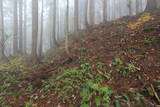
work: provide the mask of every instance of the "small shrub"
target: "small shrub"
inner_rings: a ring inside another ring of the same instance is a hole
[[[35,104],[31,102],[27,102],[22,106],[25,107],[38,107],[37,104]]]
[[[84,55],[87,51],[87,49],[82,47],[83,48],[78,48],[78,53],[79,51],[80,55]]]
[[[6,93],[8,88],[6,85],[0,85],[0,93]]]
[[[6,103],[4,99],[0,97],[0,107],[12,107],[7,104]]]
[[[137,67],[135,65],[131,64],[126,64],[122,62],[120,58],[115,58],[115,62],[114,60],[113,64],[115,67],[115,71],[119,73],[125,77],[132,77],[134,73],[138,72]]]
[[[144,30],[142,31],[147,32],[155,30],[155,27],[150,25],[151,26],[147,26],[142,29]]]
[[[104,69],[104,64],[100,62],[97,62],[96,65],[97,69],[103,71]]]
[[[127,51],[130,53],[134,53],[137,52],[133,49],[128,49]]]
[[[33,89],[33,85],[30,83],[28,83],[27,91],[28,89],[28,91],[32,91]]]
[[[80,65],[83,70],[88,71],[92,69],[92,65],[89,63],[85,63]]]
[[[146,45],[152,45],[157,44],[160,40],[160,39],[153,37],[148,39],[143,43]]]
[[[119,65],[123,64],[123,63],[120,58],[116,57],[113,63],[114,66],[119,66]]]
[[[21,57],[18,57],[10,61],[10,63],[8,63],[0,65],[0,71],[5,72],[10,72],[23,71],[26,69],[26,63],[25,65],[23,59],[25,58]]]

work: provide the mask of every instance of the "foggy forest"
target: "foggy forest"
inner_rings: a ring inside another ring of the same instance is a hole
[[[0,107],[159,107],[160,105],[160,0],[0,0]]]

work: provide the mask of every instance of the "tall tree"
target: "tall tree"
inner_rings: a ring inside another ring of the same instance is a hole
[[[89,0],[89,15],[90,25],[94,25],[95,21],[95,0]]]
[[[89,27],[88,16],[88,12],[89,8],[88,10],[89,6],[89,0],[86,0],[85,7],[85,24],[87,29]]]
[[[23,9],[23,0],[19,0],[19,51],[21,55],[23,52],[23,31],[22,33],[23,25],[23,18],[22,20],[23,16],[23,11],[22,13]]]
[[[53,36],[52,34],[53,38],[53,42],[55,46],[58,46],[58,43],[56,37],[56,26],[57,28],[56,24],[57,20],[56,14],[57,16],[57,0],[54,0],[53,5]]]
[[[43,19],[44,5],[44,0],[42,0],[42,4],[41,17],[41,29],[40,36],[40,40],[39,53],[39,57],[42,57],[43,45]]]
[[[129,0],[128,3],[129,14],[131,17],[132,13],[132,2],[133,1]]]
[[[38,62],[37,50],[37,46],[38,34],[38,0],[32,0],[32,55],[34,63]]]
[[[76,34],[77,35],[78,35],[79,23],[79,0],[74,0],[74,30]]]
[[[157,7],[156,0],[147,0],[147,4],[146,9],[147,11],[156,9]]]
[[[3,59],[5,57],[4,48],[4,21],[3,8],[3,0],[0,0],[0,59]]]
[[[139,0],[136,0],[136,13],[137,15],[140,11],[139,6],[140,8],[139,4]]]
[[[65,41],[65,50],[68,55],[69,55],[69,48],[68,44],[69,40],[68,41],[69,33],[69,0],[67,0],[67,5],[66,9],[67,7],[66,12],[66,28]]]
[[[27,37],[27,5],[26,0],[24,0],[24,25],[23,29],[24,27],[23,32],[23,36],[24,34],[23,39],[24,37],[23,42],[23,53],[26,54],[27,52],[26,53],[27,47],[26,49],[27,42],[26,38],[27,39],[26,35]]]
[[[17,55],[18,49],[18,40],[17,36],[18,32],[18,20],[17,16],[18,18],[17,14],[18,16],[17,12],[18,8],[17,10],[17,2],[18,4],[17,0],[14,0],[14,32],[13,36],[14,34],[13,45],[13,54],[16,55]]]
[[[103,0],[103,21],[106,22],[107,22],[107,0]]]

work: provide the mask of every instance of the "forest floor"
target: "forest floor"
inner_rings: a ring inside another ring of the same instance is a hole
[[[128,17],[124,17],[120,19],[102,24],[96,25],[89,29],[87,33],[83,34],[80,38],[74,41],[70,47],[70,55],[63,53],[58,57],[51,60],[44,64],[38,64],[29,68],[24,62],[24,57],[18,57],[12,60],[7,64],[0,64],[0,107],[160,107],[160,11],[158,10],[153,12],[146,12],[136,16]]]

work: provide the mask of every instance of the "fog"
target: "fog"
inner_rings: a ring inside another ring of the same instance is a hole
[[[55,42],[54,44],[53,36],[54,36],[57,42],[62,42],[65,38],[66,36],[75,32],[74,22],[75,18],[74,11],[76,11],[74,8],[74,0],[69,0],[68,3],[69,9],[67,10],[67,0],[43,0],[43,27],[41,30],[42,4],[42,0],[38,0],[38,40],[37,47],[36,49],[38,54],[39,46],[42,42],[42,51],[44,53],[50,49],[55,47]],[[22,44],[23,46],[23,50],[24,50],[29,54],[31,54],[32,50],[32,1],[30,0],[22,0],[22,4],[19,3],[19,0],[3,0],[4,28],[5,47],[4,51],[6,56],[14,55],[13,50],[14,27],[14,2],[17,1],[17,33],[17,43],[18,49]],[[138,14],[142,12],[146,9],[147,4],[147,0],[106,0],[105,8],[106,12],[105,14],[106,14],[105,20],[109,21],[114,20],[120,18],[124,16],[129,16]],[[87,29],[86,20],[88,23],[90,27],[94,24],[99,24],[104,22],[104,0],[92,0],[86,1],[88,0],[79,0],[78,3],[78,29],[80,30]],[[21,11],[22,9],[22,34],[21,36],[20,33],[20,9]],[[68,10],[69,15],[68,16],[68,26],[69,28],[67,32],[66,23],[66,14]],[[40,39],[41,31],[43,28],[43,34],[42,41]],[[160,5],[160,1],[158,0],[157,1],[157,7],[159,7]],[[24,37],[22,39],[23,41],[21,45],[20,43],[20,37]],[[91,21],[91,17],[92,17],[94,21],[92,23]],[[92,6],[92,2],[94,2],[94,6]],[[21,9],[20,8],[20,5],[23,5]],[[93,10],[92,14],[88,14],[92,12]],[[87,11],[87,16],[85,16]],[[88,1],[88,5],[86,5],[87,3]],[[26,23],[26,28],[25,26]]]

